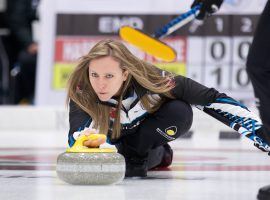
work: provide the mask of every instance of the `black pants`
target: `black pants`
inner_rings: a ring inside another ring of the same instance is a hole
[[[254,37],[252,45],[251,45],[247,59],[247,71],[253,85],[256,98],[259,100],[258,104],[258,108],[264,125],[270,133],[270,1],[268,1],[263,12],[260,17]]]
[[[18,82],[18,85],[16,89],[15,99],[15,103],[19,103],[20,100],[24,99],[33,100],[35,87],[36,69],[37,56],[36,54],[32,55],[25,51],[24,51],[20,53],[18,60],[19,65],[21,70],[20,75]]]
[[[127,136],[122,139],[120,143],[121,144],[116,146],[121,149],[125,157],[128,156],[135,156],[144,157],[148,156],[149,164],[149,168],[151,168],[158,165],[162,158],[164,148],[162,146],[184,134],[189,130],[192,124],[193,116],[192,109],[190,105],[182,101],[178,100],[170,100],[162,105],[156,112],[150,115],[141,123],[139,128],[137,132],[133,134]]]

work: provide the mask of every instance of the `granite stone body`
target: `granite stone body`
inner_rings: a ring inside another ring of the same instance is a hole
[[[125,160],[123,156],[118,153],[114,152],[112,153],[63,153],[58,156],[57,161],[57,165],[56,169],[58,177],[62,180],[68,183],[78,185],[103,185],[114,184],[122,181],[125,175]]]

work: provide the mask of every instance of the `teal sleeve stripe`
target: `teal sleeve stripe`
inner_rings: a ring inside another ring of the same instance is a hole
[[[83,126],[79,127],[77,131],[81,131],[86,127],[90,126],[91,121],[92,121],[90,117]],[[70,147],[72,147],[74,145],[75,141],[74,136],[73,138],[73,134],[70,134],[69,137],[68,142]]]
[[[215,103],[226,103],[242,107],[243,108],[248,110],[248,108],[244,105],[239,102],[229,98],[217,98]]]

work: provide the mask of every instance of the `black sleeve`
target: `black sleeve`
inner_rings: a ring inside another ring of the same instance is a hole
[[[176,76],[174,81],[176,86],[172,91],[172,94],[177,98],[185,101],[191,104],[195,104],[200,109],[209,115],[215,118],[238,132],[253,141],[255,146],[264,151],[270,152],[270,137],[264,134],[264,128],[262,124],[261,119],[253,113],[244,105],[230,97],[225,94],[219,92],[213,88],[208,88],[196,82],[191,79],[180,76]]]
[[[76,139],[72,136],[74,132],[83,130],[85,127],[89,127],[90,123],[92,122],[92,118],[84,111],[74,102],[71,100],[70,99],[69,106],[69,127],[70,125],[69,134],[68,140],[69,146],[72,146],[74,144],[75,140]]]
[[[180,75],[179,75],[174,78],[175,86],[176,87],[171,90],[172,94],[178,99],[184,100],[185,101],[190,104],[201,105],[206,105],[210,103],[212,103],[218,98],[222,97],[226,97],[226,95],[222,93],[220,93],[216,90],[213,88],[209,88],[189,78],[184,77]]]
[[[231,98],[217,98],[214,103],[209,104],[206,106],[196,106],[209,115],[235,130],[240,134],[248,138],[253,141],[255,146],[261,150],[266,152],[270,152],[270,137],[262,123],[260,118],[255,114],[250,111],[246,106],[235,100]]]

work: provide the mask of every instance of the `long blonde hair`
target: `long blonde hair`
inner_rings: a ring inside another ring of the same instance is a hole
[[[112,135],[112,139],[118,138],[121,134],[120,112],[122,107],[122,103],[123,96],[128,88],[130,87],[132,81],[136,81],[140,85],[151,93],[156,94],[162,94],[163,98],[151,98],[150,95],[145,95],[140,99],[143,107],[150,113],[154,112],[159,108],[166,98],[174,98],[169,91],[175,86],[173,84],[169,84],[169,80],[172,78],[173,74],[167,75],[167,77],[162,76],[159,69],[153,65],[142,60],[133,55],[122,43],[114,40],[107,39],[99,42],[85,55],[81,57],[78,64],[68,80],[68,86],[67,103],[71,99],[83,110],[90,115],[94,123],[94,127],[99,129],[101,133],[106,134],[108,133],[110,120],[110,107],[99,103],[99,100],[90,83],[88,69],[89,71],[89,65],[92,60],[103,57],[109,56],[111,57],[120,63],[120,68],[129,72],[127,80],[123,83],[122,90],[119,97],[116,112],[116,117],[114,121]]]

